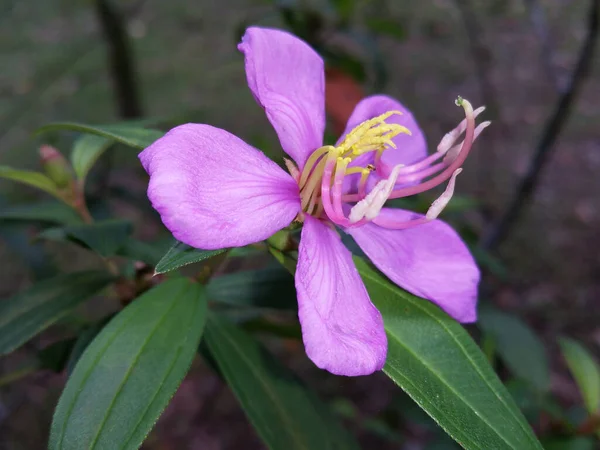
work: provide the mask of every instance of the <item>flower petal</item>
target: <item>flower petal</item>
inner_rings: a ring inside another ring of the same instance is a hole
[[[338,234],[331,228],[314,218],[306,216],[301,238],[295,284],[298,296],[299,314],[306,351],[310,359],[319,367],[337,375],[353,376],[370,374],[382,368],[385,362],[387,351],[387,340],[381,315],[371,302],[365,287],[354,265],[350,252],[344,247]]]
[[[297,183],[289,175],[263,154],[228,132],[208,125],[186,124],[173,129],[142,152],[139,156],[142,164],[150,176],[148,194],[153,206],[159,213],[164,224],[178,240],[194,247],[212,249],[247,245],[267,238],[290,223],[301,209]]]
[[[353,238],[373,263],[396,284],[416,295],[429,299],[438,305],[450,315],[460,322],[474,322],[476,318],[477,288],[480,277],[480,272],[468,249],[455,231],[447,224],[438,219],[425,224],[404,230],[391,230],[380,227],[372,223],[359,227],[346,230]],[[408,211],[385,208],[380,213],[399,221],[408,221],[422,216]]]
[[[325,84],[323,60],[309,45],[291,34],[278,30],[252,27],[247,29],[238,48],[245,56],[245,65],[248,84],[259,104],[264,108],[269,120],[277,132],[282,147],[286,153],[292,157],[301,169],[309,156],[313,151],[322,146],[325,122],[324,89]]]
[[[382,95],[368,96],[357,104],[338,143],[355,127],[361,123],[392,110],[402,111],[402,115],[393,115],[385,122],[399,124],[409,129],[413,135],[400,134],[392,140],[398,149],[390,149],[382,153],[380,176],[387,178],[394,166],[401,164],[408,165],[427,157],[427,146],[425,137],[412,114],[407,108],[393,98]],[[355,164],[363,166],[373,161],[374,156],[372,152],[366,155],[368,159],[358,158]]]

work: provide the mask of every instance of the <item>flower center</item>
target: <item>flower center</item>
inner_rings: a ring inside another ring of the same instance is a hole
[[[309,157],[298,179],[303,213],[319,217],[323,212],[322,191],[323,179],[328,167],[334,175],[336,182],[342,183],[345,176],[360,173],[359,192],[364,192],[369,174],[376,168],[371,163],[364,166],[350,164],[359,157],[367,153],[375,152],[375,165],[379,162],[382,152],[389,148],[397,148],[391,139],[402,133],[411,134],[407,128],[397,124],[388,124],[385,120],[394,115],[401,115],[401,111],[389,111],[381,115],[361,123],[349,132],[341,143],[337,146],[325,146],[318,149]]]
[[[400,134],[412,134],[405,126],[385,122],[393,115],[402,115],[400,111],[390,111],[360,124],[350,131],[338,146],[323,146],[311,153],[301,173],[292,164],[288,164],[290,171],[299,184],[302,212],[297,219],[301,221],[304,213],[320,218],[324,215],[336,225],[344,227],[358,226],[371,221],[382,227],[396,229],[407,228],[425,223],[436,218],[448,203],[453,193],[456,179],[475,139],[491,122],[483,122],[475,128],[475,119],[485,108],[473,109],[469,102],[459,97],[456,104],[464,109],[465,119],[453,130],[443,137],[435,153],[407,166],[400,164],[392,168],[386,167],[381,158],[382,153],[390,148],[397,149],[393,139]],[[447,188],[441,196],[433,202],[426,216],[406,222],[396,222],[388,214],[380,216],[380,212],[388,199],[405,197],[423,192],[439,185],[449,180]],[[367,194],[367,182],[371,173],[376,170],[378,174],[389,173],[389,178],[380,180]],[[351,190],[348,185],[344,188],[345,176],[360,175]],[[455,143],[464,132],[464,140],[458,144]]]

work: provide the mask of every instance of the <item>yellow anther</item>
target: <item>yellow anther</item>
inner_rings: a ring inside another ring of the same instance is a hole
[[[346,175],[360,174],[359,187],[359,193],[364,194],[368,177],[376,167],[370,164],[366,167],[347,167],[357,156],[370,152],[376,152],[375,159],[376,165],[384,150],[391,148],[397,148],[392,139],[402,133],[410,135],[410,131],[402,125],[385,122],[388,118],[394,115],[402,115],[401,111],[389,111],[378,116],[363,122],[349,132],[339,146],[324,146],[317,149],[310,155],[299,174],[295,166],[288,165],[289,170],[297,181],[300,188],[302,211],[308,214],[320,215],[323,210],[321,198],[321,183],[325,173],[325,167],[335,162],[333,170],[335,178],[331,180],[332,185],[339,187]]]
[[[375,151],[383,151],[388,147],[397,148],[392,140],[396,136],[401,133],[411,134],[407,128],[398,124],[389,124],[384,121],[394,114],[403,114],[399,111],[389,111],[381,115],[360,124],[351,131],[337,149],[341,150],[342,154],[349,154],[346,156],[355,157],[368,152]]]
[[[361,123],[348,133],[346,137],[339,147],[345,150],[344,151],[348,150],[362,139],[364,135],[368,133],[371,129],[375,128],[379,125],[384,125],[385,131],[391,131],[385,128],[391,126],[385,123],[386,119],[395,114],[401,115],[401,111],[389,111],[381,115],[373,118]],[[377,134],[383,134],[380,130]]]

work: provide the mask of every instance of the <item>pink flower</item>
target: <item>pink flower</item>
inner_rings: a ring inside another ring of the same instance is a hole
[[[476,320],[476,300],[479,272],[466,246],[449,226],[435,218],[451,197],[454,182],[477,134],[489,123],[474,127],[475,114],[467,101],[462,102],[467,118],[442,140],[437,152],[427,157],[426,141],[411,113],[398,102],[386,96],[367,97],[357,105],[337,146],[322,146],[325,125],[323,61],[306,43],[283,31],[249,27],[238,48],[244,53],[248,85],[278,134],[283,150],[296,162],[286,161],[291,176],[256,149],[224,130],[201,124],[187,124],[174,128],[140,154],[141,162],[150,176],[148,196],[166,226],[178,240],[197,248],[212,249],[241,246],[264,240],[296,220],[303,223],[296,276],[299,313],[306,353],[317,366],[336,374],[351,376],[369,374],[383,367],[388,347],[382,317],[371,301],[350,255],[335,229],[336,224],[352,236],[374,264],[396,284],[435,303],[460,322]],[[385,200],[420,193],[450,179],[449,186],[424,217],[406,210],[383,208]],[[462,144],[453,145],[463,131],[466,135]]]

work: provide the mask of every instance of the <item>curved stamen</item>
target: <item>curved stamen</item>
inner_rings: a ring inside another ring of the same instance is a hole
[[[465,161],[472,146],[474,135],[474,119],[472,105],[466,100],[460,99],[459,104],[464,108],[466,117],[466,123],[465,138],[461,150],[454,160],[439,174],[435,177],[418,185],[406,187],[392,192],[389,198],[391,199],[409,196],[424,192],[436,186],[449,179],[452,175]]]
[[[368,178],[370,174],[374,167],[370,165],[366,167],[368,168],[363,169],[361,173],[361,177],[359,181],[358,188],[358,194],[359,200],[363,199],[366,195],[366,185]]]
[[[371,220],[377,217],[383,206],[389,197],[389,195],[395,185],[401,165],[394,168],[389,178],[388,179],[379,181],[373,189],[365,198],[361,200],[351,209],[349,217],[350,222],[354,224],[358,222],[362,219]]]
[[[319,185],[326,161],[326,158],[322,158],[312,172],[305,185],[301,190],[301,195],[302,201],[301,206],[303,210],[309,203],[312,197],[316,195],[316,190],[318,185]]]
[[[425,216],[419,218],[406,221],[397,221],[385,216],[379,216],[373,219],[373,223],[384,228],[391,229],[406,229],[425,224],[426,223],[437,218],[450,201],[454,192],[455,187],[456,177],[463,171],[459,167],[453,174],[444,192],[432,203]]]
[[[442,163],[438,163],[421,171],[404,175],[401,173],[397,180],[397,184],[407,184],[416,182],[420,181],[437,173],[444,169],[449,164]]]
[[[325,146],[318,149],[310,155],[304,167],[299,181],[299,185],[301,189],[303,188],[312,171],[313,168],[319,159],[328,153],[333,147],[331,146]]]
[[[438,145],[437,151],[442,153],[446,153],[453,145],[461,134],[466,130],[467,124],[467,117],[461,121],[457,127],[444,135]],[[485,106],[482,106],[473,111],[472,110],[473,120],[486,109]],[[466,101],[459,97],[457,103]]]
[[[331,199],[331,184],[333,172],[337,158],[336,151],[330,151],[327,157],[321,182],[321,203],[323,206],[325,212],[330,220],[341,225],[339,222],[342,218],[338,217],[333,207]]]
[[[338,157],[335,170],[332,192],[333,207],[336,215],[340,217],[345,217],[342,209],[342,200],[341,202],[343,181],[345,177],[348,164],[352,161],[348,158]]]
[[[445,190],[431,205],[426,214],[426,219],[431,220],[436,219],[450,201],[454,193],[456,178],[462,171],[462,168],[459,168],[453,173],[447,186]]]

